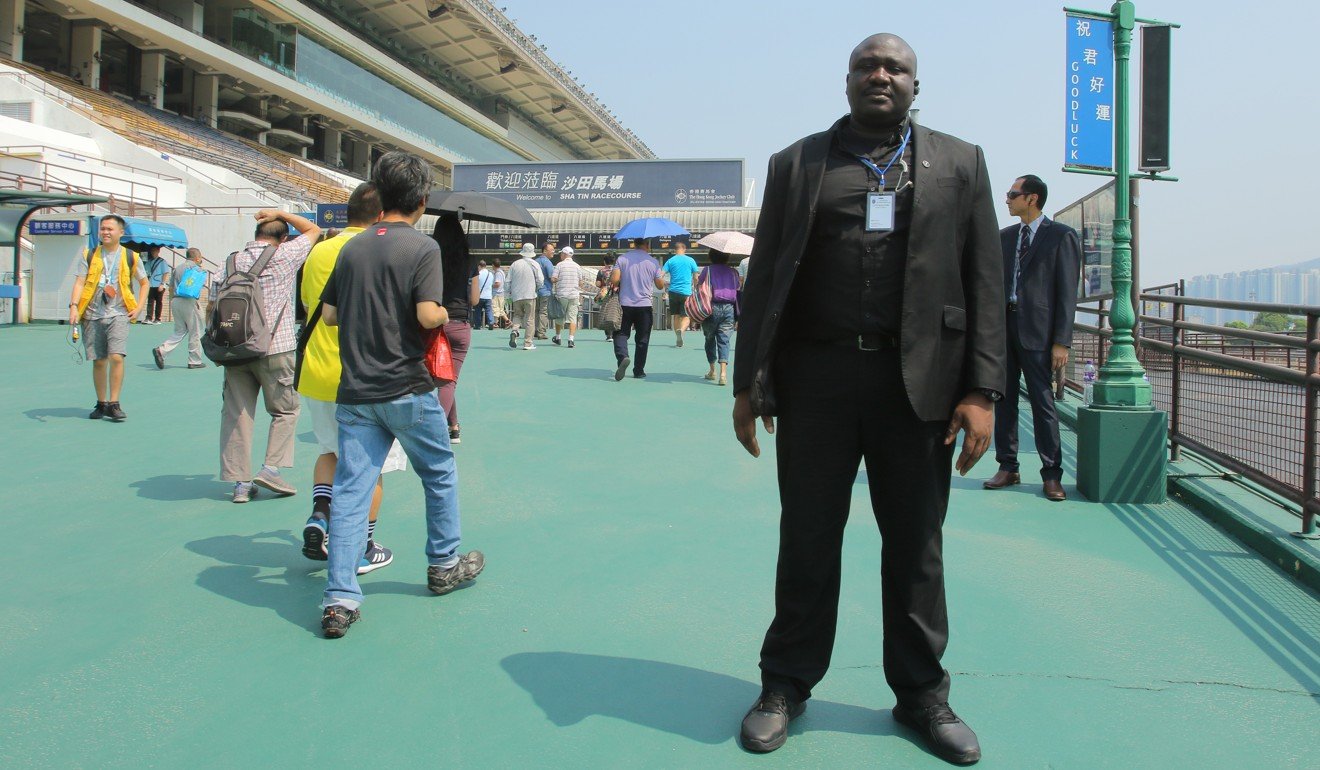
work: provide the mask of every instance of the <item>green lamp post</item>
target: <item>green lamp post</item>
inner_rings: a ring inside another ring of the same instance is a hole
[[[1078,411],[1078,491],[1093,501],[1113,503],[1151,503],[1165,500],[1166,469],[1167,415],[1152,408],[1152,389],[1136,353],[1134,334],[1137,319],[1132,299],[1132,224],[1130,216],[1130,66],[1133,31],[1137,23],[1165,24],[1136,17],[1134,4],[1128,0],[1118,0],[1108,13],[1064,9],[1068,12],[1111,21],[1113,28],[1114,79],[1114,169],[1115,217],[1113,221],[1111,346],[1094,388],[1093,402]],[[1098,173],[1093,169],[1069,169],[1085,173]]]

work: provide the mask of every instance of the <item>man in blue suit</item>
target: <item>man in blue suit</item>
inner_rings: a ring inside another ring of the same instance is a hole
[[[1003,398],[995,406],[995,447],[999,471],[983,485],[986,489],[999,489],[1020,483],[1018,456],[1018,380],[1024,377],[1032,409],[1036,448],[1041,460],[1044,497],[1054,502],[1067,499],[1061,483],[1062,457],[1057,416],[1051,390],[1051,372],[1066,365],[1071,344],[1081,257],[1080,240],[1072,228],[1046,218],[1042,211],[1048,193],[1046,184],[1037,176],[1029,175],[1017,178],[1007,196],[1008,213],[1019,218],[1021,223],[1001,230],[1007,317],[1007,379]]]

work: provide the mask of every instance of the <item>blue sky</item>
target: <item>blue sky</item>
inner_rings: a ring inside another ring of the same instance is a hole
[[[524,31],[531,34],[662,158],[743,158],[759,192],[769,155],[805,135],[822,129],[847,111],[843,85],[848,53],[865,35],[886,30],[905,37],[919,54],[920,122],[983,146],[1004,225],[1010,222],[1002,207],[1002,193],[1020,173],[1037,173],[1051,186],[1047,214],[1103,184],[1103,178],[1061,173],[1064,136],[1064,24],[1062,3],[1026,0],[1013,4],[989,2],[754,2],[750,0],[669,0],[650,4],[596,0],[495,0]],[[1179,183],[1145,183],[1141,195],[1141,283],[1147,286],[1202,274],[1280,265],[1320,257],[1320,249],[1305,223],[1320,220],[1314,208],[1320,183],[1320,91],[1308,56],[1317,44],[1320,12],[1314,4],[1263,0],[1248,4],[1183,0],[1137,2],[1138,16],[1180,22],[1173,39],[1172,171]]]

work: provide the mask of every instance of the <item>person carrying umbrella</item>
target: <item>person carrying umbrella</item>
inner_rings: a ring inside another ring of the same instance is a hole
[[[613,338],[617,366],[614,377],[616,381],[622,380],[630,363],[633,363],[633,377],[639,379],[644,378],[650,335],[653,323],[652,288],[661,289],[665,287],[657,260],[650,253],[650,243],[645,237],[634,241],[632,249],[619,257],[611,274],[611,284],[620,297],[623,322]],[[628,357],[628,341],[634,328],[636,329],[635,360]]]

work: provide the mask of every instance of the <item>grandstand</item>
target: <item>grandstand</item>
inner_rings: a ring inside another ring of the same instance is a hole
[[[651,150],[548,55],[547,49],[484,0],[423,0],[272,2],[165,0],[0,0],[0,188],[103,195],[111,200],[98,209],[171,221],[187,230],[191,243],[216,258],[231,250],[250,228],[251,214],[260,206],[307,212],[320,203],[342,202],[382,153],[396,148],[418,153],[434,165],[441,186],[448,186],[454,163],[653,158]]]

